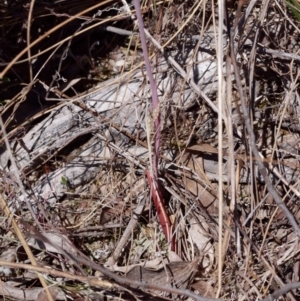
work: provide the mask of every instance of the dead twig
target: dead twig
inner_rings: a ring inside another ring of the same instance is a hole
[[[37,263],[34,256],[25,239],[17,224],[15,220],[12,216],[12,214],[3,197],[1,193],[0,195],[0,201],[2,209],[5,213],[8,218],[11,219],[12,225],[17,236],[21,243],[24,248],[25,251],[33,266],[37,266]],[[54,301],[51,293],[45,280],[41,275],[37,273],[37,275],[42,285],[46,292],[49,301]]]
[[[78,264],[80,263],[88,267],[100,272],[105,276],[115,281],[120,285],[123,286],[137,289],[162,291],[174,294],[187,296],[192,298],[198,301],[217,301],[215,300],[221,301],[221,299],[215,299],[203,297],[196,294],[186,289],[179,289],[171,287],[164,286],[162,285],[152,284],[145,282],[134,280],[128,279],[124,277],[120,276],[100,265],[92,261],[86,257],[78,250],[78,253],[83,255],[76,257],[70,253],[61,248],[48,239],[47,236],[42,233],[40,233],[31,226],[31,235],[37,239],[42,241],[51,245],[61,252],[65,256]]]
[[[261,157],[256,145],[254,132],[251,126],[251,122],[246,105],[246,101],[240,77],[239,69],[238,68],[234,51],[234,45],[232,37],[231,40],[231,57],[235,76],[236,82],[240,97],[241,101],[241,105],[244,117],[245,126],[249,135],[249,142],[251,146],[254,157],[256,157],[259,171],[264,179],[265,183],[269,192],[273,197],[276,203],[281,209],[284,213],[288,219],[290,223],[294,229],[295,233],[300,237],[300,229],[293,215],[282,201],[281,198],[272,184],[268,176],[266,167],[264,165],[261,159]]]
[[[286,294],[292,290],[300,288],[300,282],[296,282],[294,283],[290,283],[285,285],[280,289],[271,294],[267,297],[262,299],[261,301],[271,301],[278,300],[279,297],[285,294]]]
[[[106,263],[107,266],[111,266],[115,264],[119,257],[123,249],[127,244],[129,240],[129,238],[132,233],[138,222],[138,218],[142,213],[144,209],[146,199],[144,196],[140,203],[137,207],[133,212],[132,217],[126,228],[113,253],[108,259]]]

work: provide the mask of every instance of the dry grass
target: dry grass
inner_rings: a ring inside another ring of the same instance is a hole
[[[60,300],[66,298],[93,300],[106,297],[121,300],[152,298],[160,299],[191,298],[198,294],[198,300],[273,300],[281,295],[282,300],[298,300],[299,262],[299,135],[299,22],[285,1],[226,1],[226,27],[219,19],[221,12],[217,3],[209,1],[153,1],[141,3],[152,71],[157,85],[161,129],[157,192],[150,175],[155,132],[153,124],[158,112],[152,110],[150,91],[136,23],[122,2],[88,0],[84,2],[70,1],[35,2],[21,1],[1,5],[1,87],[0,92],[2,128],[0,159],[1,219],[0,270],[3,274],[1,294],[10,299],[24,300],[23,289],[28,300]],[[170,221],[172,237],[167,241],[165,222]],[[152,200],[162,200],[159,211]],[[133,16],[133,4],[128,3]]]

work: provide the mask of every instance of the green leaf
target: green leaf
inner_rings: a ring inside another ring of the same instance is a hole
[[[286,2],[288,6],[291,10],[292,12],[299,21],[300,19],[300,4],[295,0],[286,0]]]
[[[68,183],[68,179],[65,177],[63,176],[62,175],[61,180],[62,185],[65,185],[65,187]]]

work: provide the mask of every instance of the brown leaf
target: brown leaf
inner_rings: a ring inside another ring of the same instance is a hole
[[[209,153],[216,154],[218,153],[218,149],[209,144],[205,143],[201,144],[199,144],[191,146],[187,148],[187,151],[192,152],[198,152]]]
[[[46,290],[41,290],[41,291],[38,295],[36,300],[39,301],[48,301],[48,297],[46,292],[44,291]],[[49,289],[50,293],[52,296],[53,300],[56,300],[57,294],[57,293],[55,289],[50,287],[51,288],[47,288]]]
[[[41,300],[46,300],[48,299],[43,299],[44,293],[44,289],[41,287],[25,288],[19,289],[21,288],[13,287],[8,285],[1,281],[0,286],[0,294],[5,296],[11,299],[24,300],[29,301],[34,300],[32,301]],[[60,299],[59,300],[65,299],[65,295],[59,288],[49,287],[50,292],[53,297],[54,300]]]
[[[125,277],[135,280],[142,281],[148,283],[163,285],[170,285],[174,287],[179,288],[185,289],[191,284],[198,269],[199,257],[193,261],[185,261],[173,262],[168,264],[163,268],[157,271],[155,271],[139,266],[133,268]]]
[[[207,187],[203,187],[199,182],[186,172],[185,176],[183,177],[183,181],[185,188],[189,190],[192,194],[196,196],[200,199],[203,206],[208,209],[210,213],[215,211],[214,207],[216,198],[213,194],[209,192]],[[184,154],[183,161],[186,166],[192,171],[196,173],[203,182],[213,191],[212,185],[209,180],[206,176],[203,167],[202,158],[194,154]]]
[[[215,297],[215,293],[213,288],[208,282],[201,280],[192,284],[192,288],[198,291],[201,296],[206,297],[213,298]]]

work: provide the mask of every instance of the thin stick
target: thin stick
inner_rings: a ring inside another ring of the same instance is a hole
[[[32,82],[33,78],[32,63],[31,56],[30,39],[30,32],[31,26],[32,14],[35,1],[36,0],[31,0],[28,17],[27,26],[27,38],[28,60],[29,68],[30,82]]]
[[[2,79],[10,68],[16,63],[20,57],[28,51],[29,48],[31,48],[37,44],[42,40],[57,30],[73,20],[80,16],[85,14],[90,11],[101,6],[111,2],[111,0],[107,0],[105,1],[101,2],[75,15],[56,26],[42,35],[28,46],[19,53],[6,67],[0,74],[0,79]]]
[[[254,132],[252,128],[250,119],[246,105],[246,101],[241,81],[239,70],[238,68],[234,51],[234,45],[232,37],[231,40],[231,57],[235,75],[236,80],[236,84],[238,89],[241,101],[241,105],[244,117],[245,125],[250,138],[249,140],[252,150],[254,157],[256,158],[259,171],[264,179],[266,185],[269,192],[273,197],[278,207],[283,211],[298,237],[300,237],[300,229],[293,215],[284,203],[279,195],[277,191],[272,184],[272,183],[267,174],[267,170],[262,161],[261,156],[256,145]]]
[[[223,213],[223,159],[223,134],[222,136],[223,128],[223,101],[224,97],[223,72],[223,28],[224,12],[224,8],[225,4],[223,0],[218,0],[218,34],[217,38],[218,42],[217,47],[217,58],[218,80],[218,133],[218,171],[219,175],[218,186],[218,190],[219,222],[218,221],[219,226],[218,253],[219,251],[218,266],[218,290],[216,296],[218,298],[220,294],[222,287],[222,274],[223,262],[222,247]]]
[[[37,263],[25,239],[16,222],[12,215],[12,214],[3,197],[1,193],[0,196],[0,200],[1,206],[6,215],[9,219],[11,218],[12,225],[16,234],[18,237],[25,251],[33,266],[37,266]],[[54,301],[50,292],[47,284],[43,276],[38,273],[37,274],[37,275],[42,285],[46,292],[49,301]]]
[[[22,269],[42,273],[48,274],[59,277],[63,277],[68,279],[77,280],[90,285],[96,286],[100,287],[104,289],[109,289],[113,288],[113,284],[111,282],[94,277],[91,278],[86,276],[75,275],[64,271],[60,271],[53,268],[49,268],[44,266],[36,266],[28,264],[17,263],[2,261],[0,261],[0,266],[18,269]]]

